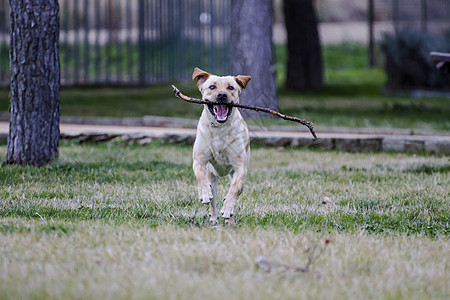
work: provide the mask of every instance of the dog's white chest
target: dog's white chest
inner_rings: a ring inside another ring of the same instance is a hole
[[[216,133],[216,137],[211,140],[210,144],[211,160],[210,162],[215,168],[219,174],[224,175],[231,171],[231,165],[230,161],[229,148],[231,145],[228,133],[221,132],[220,128]],[[214,128],[217,129],[219,128]]]

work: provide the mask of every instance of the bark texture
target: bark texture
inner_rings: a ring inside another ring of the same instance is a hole
[[[323,77],[322,62],[320,40],[317,27],[317,20],[314,7],[313,0],[284,0],[284,6],[285,24],[287,32],[288,56],[286,86],[287,88],[299,91],[308,91],[320,89],[323,85]]]
[[[60,91],[59,39],[59,6],[57,0],[10,0],[11,15],[10,22],[10,59],[11,81],[10,125],[8,141],[6,163],[15,164],[42,166],[57,158],[59,149]]]
[[[274,62],[272,35],[273,13],[273,7],[272,0],[232,0],[232,11],[231,34],[230,55],[231,69],[233,75],[250,75],[252,79],[240,96],[240,101],[242,104],[266,107],[271,109],[278,110],[278,103],[276,91],[276,74]],[[255,117],[258,113],[254,111],[241,111],[245,117]]]

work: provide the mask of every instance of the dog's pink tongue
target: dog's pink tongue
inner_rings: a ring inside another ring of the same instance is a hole
[[[227,106],[225,105],[215,105],[214,108],[215,108],[215,112],[217,117],[217,120],[221,121],[222,120],[226,120],[228,112]]]

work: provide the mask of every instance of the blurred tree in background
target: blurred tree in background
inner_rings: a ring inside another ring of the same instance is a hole
[[[317,26],[317,20],[313,0],[284,0],[284,12],[287,35],[288,60],[287,67],[286,87],[293,90],[302,91],[319,90],[323,85],[323,72],[320,41]]]
[[[272,39],[273,15],[273,5],[272,0],[232,0],[231,15],[233,18],[231,24],[230,59],[231,69],[232,74],[236,75],[240,74],[253,76],[245,91],[240,97],[241,103],[266,107],[274,109],[278,109],[278,103],[276,89],[276,77]],[[250,111],[242,111],[247,116],[255,116],[258,112]]]

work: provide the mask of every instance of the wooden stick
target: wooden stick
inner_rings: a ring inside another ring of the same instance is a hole
[[[310,131],[314,138],[318,139],[313,126],[310,122],[305,120],[290,116],[285,115],[271,109],[254,106],[245,105],[237,103],[228,103],[224,104],[230,107],[234,107],[252,110],[271,114],[286,120],[297,122],[307,127]],[[207,100],[205,100],[189,97],[181,93],[179,89],[173,85],[172,86],[173,90],[176,96],[177,97],[182,100],[193,103],[202,104],[213,105],[217,105],[217,103]]]

